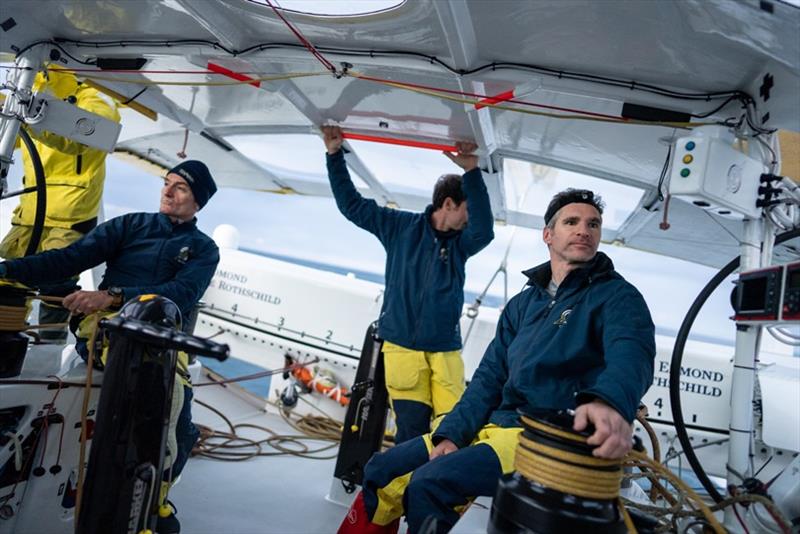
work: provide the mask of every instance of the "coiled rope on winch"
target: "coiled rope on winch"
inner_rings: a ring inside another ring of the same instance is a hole
[[[525,430],[519,435],[519,443],[516,450],[515,467],[520,474],[529,481],[560,492],[585,498],[603,500],[615,500],[629,532],[635,533],[636,530],[620,495],[620,489],[623,478],[627,477],[623,468],[636,468],[642,473],[635,476],[646,477],[663,489],[659,480],[666,481],[678,494],[678,499],[668,499],[674,505],[669,511],[685,517],[694,516],[702,519],[715,533],[723,534],[725,530],[701,497],[668,469],[642,452],[634,450],[622,459],[612,460],[597,458],[591,455],[591,447],[587,443],[587,436],[523,415],[521,419]],[[626,500],[628,507],[638,505]],[[690,508],[683,512],[684,504]],[[644,507],[649,511],[653,507]]]
[[[26,329],[26,325],[25,321],[29,310],[28,299],[30,292],[28,288],[12,282],[0,281],[0,332],[20,332]]]
[[[0,305],[0,331],[11,332],[18,332],[26,330],[28,328],[26,321],[28,310],[27,306],[16,306]]]
[[[527,479],[553,489],[587,498],[610,500],[618,497],[623,473],[620,460],[611,460],[598,458],[564,450],[550,443],[544,438],[523,432],[519,436],[519,443],[516,451],[515,468]],[[521,416],[523,424],[526,428],[535,429],[545,434],[559,437],[572,442],[586,446],[586,438],[578,434],[560,430],[525,416]]]
[[[6,281],[0,281],[0,332],[22,332],[28,330],[66,326],[66,323],[30,325],[25,322],[31,308],[30,301],[35,300],[54,303],[60,305],[64,298],[41,295],[35,295],[31,289],[20,284]]]

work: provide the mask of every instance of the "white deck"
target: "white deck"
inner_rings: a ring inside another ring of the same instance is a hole
[[[335,460],[311,460],[292,456],[257,457],[242,462],[228,462],[196,457],[190,459],[179,482],[169,496],[177,508],[183,534],[268,534],[300,534],[335,533],[347,509],[324,499],[331,485]],[[212,386],[195,388],[196,398],[219,409],[235,424],[245,422],[267,427],[281,434],[296,434],[277,413],[266,413],[244,394],[237,394],[234,389]],[[452,532],[461,534],[486,532],[490,499],[479,499],[477,505],[472,506]],[[194,421],[223,431],[227,426],[218,416],[196,403],[193,408]],[[242,433],[261,440],[263,435]],[[332,449],[329,455],[334,455],[337,449]]]

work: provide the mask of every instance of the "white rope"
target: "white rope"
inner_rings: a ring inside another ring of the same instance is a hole
[[[767,327],[767,330],[770,335],[778,341],[784,344],[791,346],[796,347],[800,346],[800,338],[783,330],[778,327]]]
[[[19,438],[16,433],[12,432],[7,432],[3,435],[10,438],[14,445],[14,465],[17,472],[22,472],[22,447]]]

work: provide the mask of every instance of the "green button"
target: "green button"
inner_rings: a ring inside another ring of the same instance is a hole
[[[683,168],[680,172],[680,175],[685,178],[689,176],[691,171],[687,168]]]

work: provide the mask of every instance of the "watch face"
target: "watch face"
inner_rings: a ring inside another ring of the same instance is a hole
[[[107,291],[111,296],[118,297],[122,296],[122,289],[118,287],[109,287]]]

